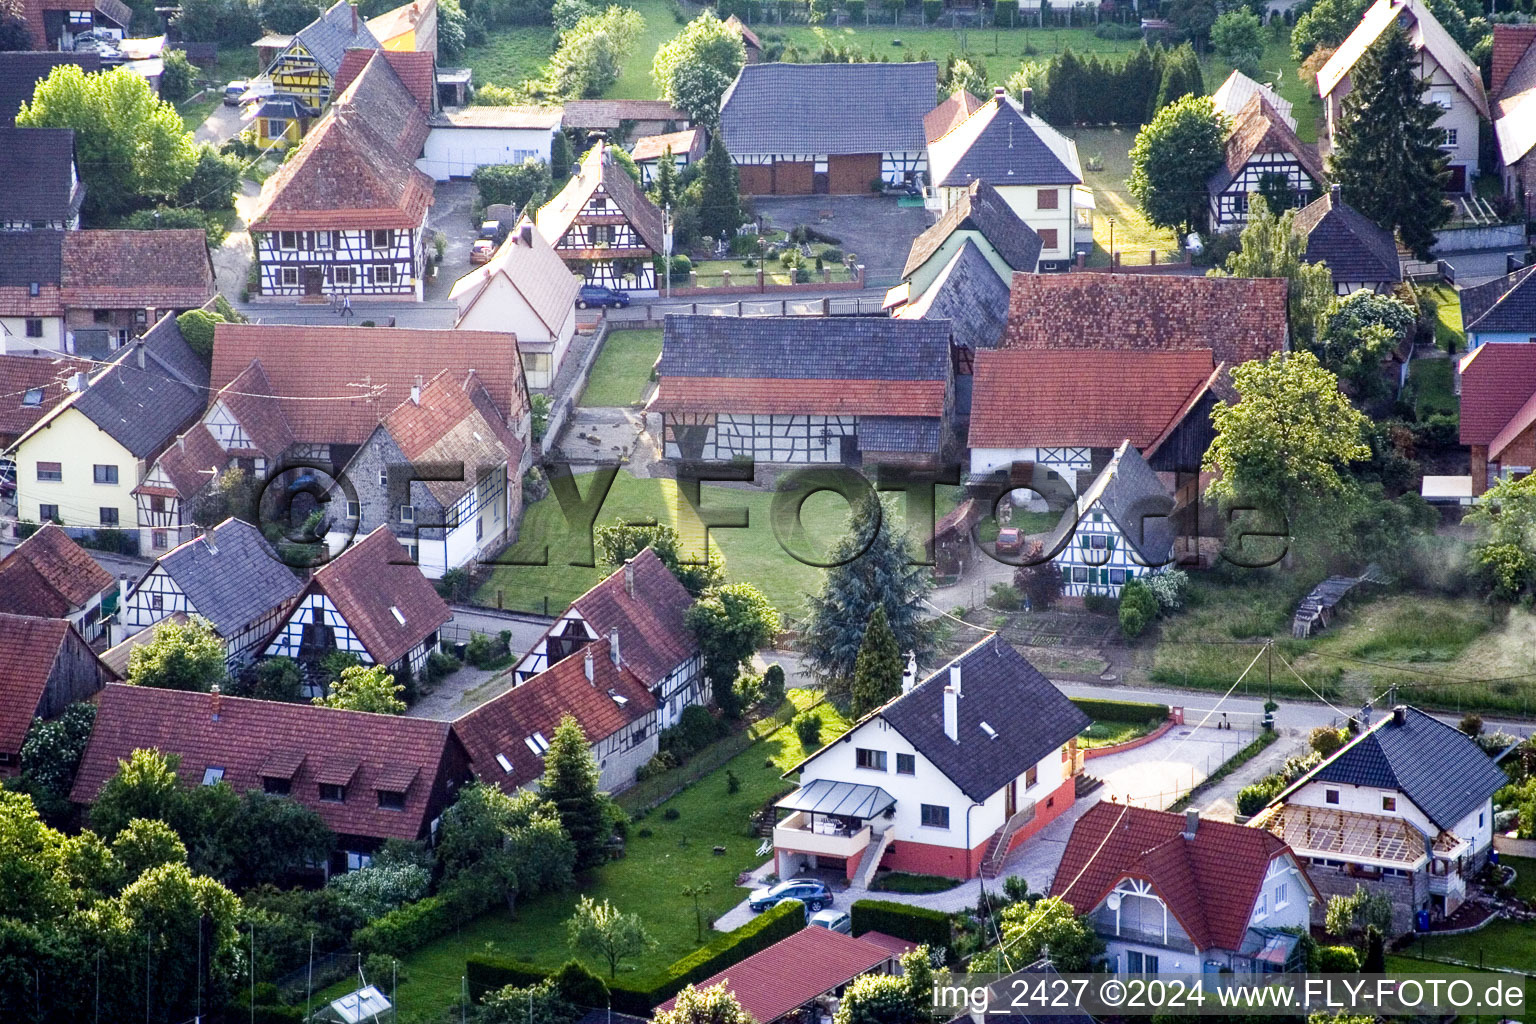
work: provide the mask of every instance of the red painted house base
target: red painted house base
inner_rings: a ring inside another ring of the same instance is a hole
[[[895,871],[968,879],[978,876],[991,834],[987,834],[969,851],[962,848],[912,842],[897,839],[892,842],[882,861],[882,866]],[[1035,817],[1011,837],[1009,852],[1036,834],[1071,807],[1075,801],[1075,779],[1068,778],[1055,790],[1038,801]]]

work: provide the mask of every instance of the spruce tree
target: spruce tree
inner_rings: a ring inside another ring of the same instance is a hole
[[[573,716],[565,715],[559,724],[545,754],[545,770],[541,785],[541,794],[555,805],[562,827],[576,847],[575,871],[585,870],[602,863],[607,859],[606,847],[610,832],[606,803],[598,790],[600,772],[582,728]]]
[[[850,516],[848,533],[833,546],[821,592],[808,596],[809,616],[804,629],[803,649],[812,671],[834,695],[848,695],[865,629],[878,607],[884,610],[899,651],[916,651],[920,657],[928,649],[928,632],[920,618],[920,606],[929,588],[928,576],[911,547],[899,517],[872,492],[859,501]]]
[[[852,711],[855,717],[860,717],[899,694],[904,668],[902,657],[894,635],[891,631],[883,606],[877,606],[870,619],[856,659],[852,687]]]
[[[716,238],[730,238],[743,221],[740,201],[738,172],[723,144],[721,134],[716,132],[703,159],[701,169],[701,197],[699,213],[700,228],[703,232]]]
[[[1119,71],[1117,94],[1112,112],[1112,120],[1135,125],[1144,124],[1154,113],[1153,106],[1161,84],[1160,46],[1155,52],[1143,42],[1140,47],[1126,58]]]
[[[1449,218],[1450,210],[1441,193],[1449,177],[1446,154],[1440,149],[1444,133],[1436,124],[1442,109],[1422,97],[1429,84],[1419,78],[1413,49],[1401,28],[1394,24],[1365,52],[1352,71],[1352,91],[1345,97],[1330,168],[1348,203],[1380,225],[1394,231],[1419,260],[1428,260],[1437,229]]]
[[[678,202],[678,177],[674,157],[670,146],[668,146],[659,161],[650,192],[650,198],[657,207],[663,209],[670,205],[675,213]]]
[[[1165,60],[1162,80],[1155,105],[1159,110],[1187,95],[1204,96],[1203,82],[1198,60],[1192,47],[1186,43],[1174,50]]]

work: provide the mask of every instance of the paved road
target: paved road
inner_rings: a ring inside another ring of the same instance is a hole
[[[194,131],[194,141],[199,144],[206,143],[219,144],[231,138],[239,132],[244,126],[241,120],[241,107],[225,105],[221,103],[209,115]]]

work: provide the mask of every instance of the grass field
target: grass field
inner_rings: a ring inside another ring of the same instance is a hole
[[[222,92],[214,91],[202,97],[186,101],[177,105],[177,111],[181,118],[185,129],[193,133],[222,102]]]
[[[661,330],[611,331],[604,342],[603,348],[594,365],[579,403],[584,406],[631,406],[640,404],[650,381],[650,373],[660,353],[662,338]]]
[[[1459,960],[1474,966],[1500,967],[1524,971],[1536,970],[1536,929],[1526,922],[1499,920],[1478,931],[1463,935],[1441,936],[1426,936],[1412,944],[1405,952],[1415,956],[1442,957]]]
[[[1437,344],[1448,351],[1456,352],[1465,350],[1465,338],[1462,330],[1459,294],[1454,288],[1442,283],[1431,286],[1419,286],[1418,290],[1421,296],[1432,300],[1436,306],[1436,318],[1435,331]]]
[[[1415,359],[1410,365],[1410,382],[1413,388],[1415,413],[1421,420],[1427,416],[1437,414],[1456,414],[1459,410],[1459,402],[1454,393],[1454,374],[1453,359]]]
[[[735,886],[738,874],[761,863],[755,852],[760,840],[747,834],[749,815],[772,797],[794,785],[779,776],[805,755],[792,726],[787,724],[732,759],[727,764],[632,825],[625,857],[597,870],[574,890],[537,898],[521,905],[515,921],[497,911],[464,925],[460,931],[404,958],[398,997],[403,1020],[434,1020],[458,997],[466,956],[489,951],[553,968],[573,957],[566,941],[566,922],[581,894],[609,901],[624,912],[638,912],[658,946],[628,965],[628,970],[656,970],[700,946],[692,901],[679,892],[683,886],[710,883],[713,891],[701,900],[706,940],[710,921],[745,898],[746,891]],[[832,705],[821,702],[813,711],[823,719],[823,736],[830,738],[847,727]],[[815,703],[820,694],[792,690],[789,698],[802,708]],[[727,793],[726,771],[734,772],[740,781],[739,792]],[[588,965],[606,977],[607,964],[589,960]],[[717,844],[727,848],[723,857],[712,853]],[[678,812],[672,821],[664,816],[670,809]],[[352,987],[348,981],[329,996]]]
[[[1079,746],[1085,748],[1105,747],[1127,742],[1150,733],[1162,723],[1153,721],[1134,723],[1107,721],[1094,721],[1079,737]]]
[[[1500,864],[1516,869],[1516,879],[1513,888],[1519,898],[1529,901],[1536,901],[1536,859],[1505,856],[1500,854]]]

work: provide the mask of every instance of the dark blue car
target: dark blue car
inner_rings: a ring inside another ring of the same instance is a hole
[[[595,285],[582,285],[576,304],[578,308],[601,307],[624,308],[630,304],[631,298],[629,293]]]
[[[786,899],[799,899],[812,914],[833,903],[833,892],[821,881],[805,878],[797,878],[783,881],[769,888],[754,891],[749,898],[749,906],[752,911],[759,912],[766,910]]]

